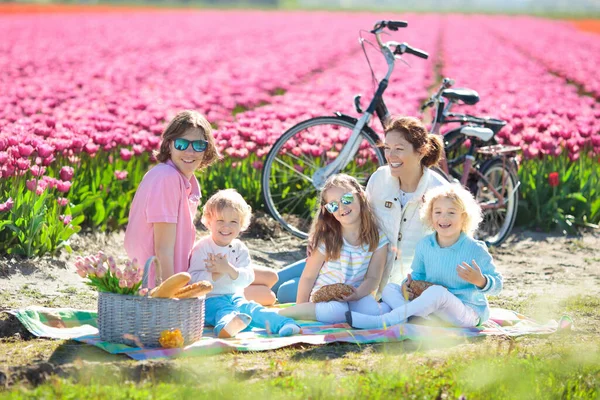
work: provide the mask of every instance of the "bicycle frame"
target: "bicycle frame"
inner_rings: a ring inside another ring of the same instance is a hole
[[[375,34],[377,42],[388,66],[388,70],[383,79],[379,82],[377,90],[368,107],[358,120],[346,144],[344,145],[336,159],[328,165],[319,169],[313,174],[312,179],[313,186],[318,189],[322,188],[327,178],[333,174],[345,168],[355,155],[359,149],[360,145],[359,137],[362,130],[370,121],[372,116],[376,114],[382,124],[389,116],[389,112],[383,100],[383,94],[387,88],[389,83],[389,79],[395,67],[396,54],[400,55],[406,53],[413,54],[422,58],[428,58],[427,54],[417,49],[414,49],[405,43],[389,42],[383,43],[380,36],[386,26],[393,30],[397,30],[397,27],[406,26],[406,22],[402,22],[393,29],[392,24],[398,24],[395,22],[378,21],[372,33]],[[395,46],[395,50],[390,49]]]
[[[382,96],[387,87],[395,65],[395,56],[390,48],[385,44],[381,42],[380,31],[376,33],[377,41],[386,60],[388,66],[388,70],[385,76],[380,82],[376,92],[367,109],[360,118],[356,124],[351,135],[335,160],[326,166],[317,170],[312,176],[313,184],[317,189],[322,188],[327,178],[347,165],[357,152],[360,145],[359,138],[360,133],[365,125],[367,125],[373,115],[376,111],[380,120],[383,121],[388,117],[389,113],[385,105],[382,100]],[[379,115],[381,113],[386,113],[383,115]]]

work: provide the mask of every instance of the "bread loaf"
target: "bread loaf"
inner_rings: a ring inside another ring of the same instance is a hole
[[[414,295],[412,300],[420,296],[423,292],[425,290],[431,286],[435,285],[434,284],[430,282],[419,280],[414,280],[410,283],[409,287]]]
[[[177,291],[186,285],[191,280],[191,275],[186,272],[182,272],[177,274],[173,275],[166,280],[153,292],[152,297],[163,298],[172,298]]]
[[[317,303],[321,302],[336,301],[340,301],[341,298],[349,295],[353,293],[353,289],[351,286],[341,283],[335,283],[337,284],[326,285],[318,289],[312,296],[312,302]]]
[[[185,286],[177,291],[174,295],[174,297],[181,299],[201,297],[213,290],[213,286],[210,282],[206,281],[200,281],[189,285]]]

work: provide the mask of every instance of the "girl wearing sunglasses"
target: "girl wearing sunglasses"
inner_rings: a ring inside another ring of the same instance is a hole
[[[162,135],[162,140],[159,151],[155,155],[159,163],[146,173],[136,192],[130,209],[129,220],[125,235],[125,248],[130,259],[135,258],[143,263],[151,256],[156,256],[160,260],[162,280],[176,273],[188,270],[190,253],[194,244],[196,233],[194,221],[201,196],[200,186],[194,172],[203,169],[216,161],[219,156],[210,124],[199,112],[189,110],[178,113],[168,125]],[[151,288],[154,284],[154,271],[152,271],[149,281]]]
[[[346,310],[364,313],[373,312],[377,315],[388,310],[380,310],[381,305],[373,297],[379,286],[385,265],[389,242],[386,236],[378,229],[374,215],[367,201],[366,194],[356,179],[343,173],[328,178],[320,195],[320,208],[311,228],[311,244],[314,249],[307,261],[299,282],[298,292],[295,306],[280,310],[280,315],[296,319],[315,320],[326,323],[344,323]],[[352,293],[335,301],[312,303],[312,295],[323,286],[342,282],[354,288]]]

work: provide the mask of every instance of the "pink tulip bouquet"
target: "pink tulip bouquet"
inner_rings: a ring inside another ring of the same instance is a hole
[[[95,256],[78,257],[75,264],[78,274],[83,278],[88,278],[87,284],[101,292],[105,292],[129,295],[145,295],[148,289],[140,289],[142,283],[143,269],[138,263],[136,259],[132,261],[127,260],[122,268],[118,266],[116,261],[113,256],[108,256],[101,251]]]

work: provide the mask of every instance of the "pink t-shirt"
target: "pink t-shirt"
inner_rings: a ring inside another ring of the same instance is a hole
[[[130,259],[136,258],[142,266],[151,256],[155,255],[153,223],[176,223],[176,234],[174,254],[174,273],[188,271],[190,253],[195,241],[196,228],[193,222],[196,214],[201,196],[199,183],[195,175],[188,180],[179,171],[170,160],[165,163],[160,163],[146,173],[136,192],[130,209],[129,218],[124,241],[125,248]],[[149,288],[155,287],[155,274],[152,270],[149,279]]]

